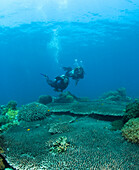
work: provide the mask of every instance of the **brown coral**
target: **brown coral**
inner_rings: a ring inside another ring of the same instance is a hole
[[[2,157],[0,155],[0,170],[1,170],[5,169],[5,165],[4,165]],[[2,148],[2,147],[0,147],[0,154],[5,152],[4,151]]]
[[[4,151],[2,148],[2,147],[0,147],[0,154],[5,152]]]
[[[3,160],[0,156],[0,170],[6,169],[5,168],[5,166],[3,162]]]
[[[134,118],[132,119],[131,119],[126,123],[122,129],[122,135],[129,141],[133,142],[134,143],[138,143],[139,145],[139,118]]]

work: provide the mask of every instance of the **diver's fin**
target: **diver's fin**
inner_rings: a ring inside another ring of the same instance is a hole
[[[79,81],[80,80],[75,80],[75,85],[77,85]]]

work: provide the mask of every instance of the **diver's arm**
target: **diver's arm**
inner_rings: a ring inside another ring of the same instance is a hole
[[[50,80],[48,79],[50,78],[46,75],[41,73],[40,74],[46,78],[46,81]]]
[[[55,86],[55,81],[51,80],[48,78],[46,80],[47,82],[50,86],[55,88],[56,84]]]
[[[50,86],[55,87],[55,81],[48,79],[50,78],[46,75],[41,73],[40,74],[46,78],[46,81]]]
[[[64,71],[68,71],[68,72],[72,70],[72,68],[70,67],[63,67]]]
[[[40,74],[46,78],[47,77],[49,77],[47,75],[40,73]]]

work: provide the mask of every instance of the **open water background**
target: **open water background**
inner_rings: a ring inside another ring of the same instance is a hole
[[[122,87],[125,87],[128,95],[135,98],[139,96],[139,12],[139,0],[84,0],[29,0],[31,1],[25,0],[20,1],[16,0],[0,0],[0,104],[4,104],[11,100],[16,100],[20,104],[24,104],[38,99],[39,95],[46,94],[57,96],[59,93],[54,92],[52,88],[48,86],[44,78],[39,74],[41,73],[48,74],[51,79],[65,72],[62,69],[63,66],[74,66],[74,60],[77,59],[80,65],[81,60],[85,71],[85,78],[79,81],[77,87],[72,79],[67,90],[79,97],[89,96],[92,100],[102,95],[102,93]]]

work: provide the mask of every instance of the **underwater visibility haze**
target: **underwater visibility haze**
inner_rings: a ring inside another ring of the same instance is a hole
[[[69,170],[135,170],[139,169],[139,0],[21,0],[0,0],[0,170]]]
[[[40,73],[47,74],[52,80],[58,75],[64,74],[62,67],[67,66],[73,67],[76,59],[83,64],[85,75],[84,79],[80,80],[76,87],[74,81],[71,80],[67,90],[80,97],[85,96],[95,99],[107,91],[111,90],[115,90],[121,87],[126,88],[128,96],[137,97],[139,96],[139,69],[138,65],[139,61],[139,0],[102,0],[75,0],[77,1],[69,0],[31,0],[29,1],[25,0],[21,1],[15,0],[0,0],[0,77],[0,103],[4,104],[11,100],[16,100],[20,104],[24,104],[36,100],[38,96],[43,94],[58,95],[46,82]]]

